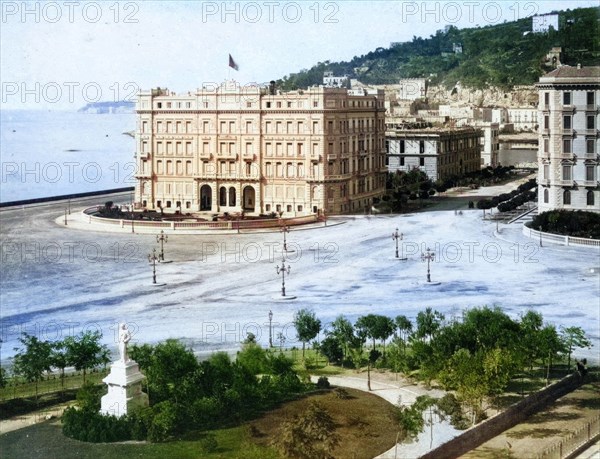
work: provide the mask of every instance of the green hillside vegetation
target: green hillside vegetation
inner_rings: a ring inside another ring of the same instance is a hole
[[[386,84],[395,83],[401,78],[430,78],[431,84],[443,84],[450,88],[460,81],[463,86],[480,89],[492,86],[508,89],[515,85],[527,85],[535,83],[539,77],[552,69],[544,65],[545,56],[554,45],[562,47],[562,63],[570,65],[600,65],[600,8],[583,8],[559,12],[559,32],[552,29],[547,33],[531,33],[532,18],[528,17],[517,21],[477,28],[459,29],[453,26],[445,30],[440,30],[428,38],[413,37],[411,42],[400,43],[388,48],[379,48],[365,55],[357,56],[348,62],[321,62],[309,69],[285,77],[278,82],[283,89],[291,90],[322,83],[323,71],[333,71],[335,75],[347,75],[367,84]],[[462,44],[463,52],[457,55],[452,52],[453,43]]]

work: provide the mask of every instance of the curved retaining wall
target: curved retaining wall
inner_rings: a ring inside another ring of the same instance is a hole
[[[258,229],[281,228],[282,222],[287,226],[297,226],[316,222],[320,220],[317,215],[312,214],[306,216],[278,219],[250,220],[233,220],[229,221],[205,222],[152,221],[134,220],[133,223],[134,229],[165,229],[174,231],[179,230],[249,230]],[[132,225],[132,220],[103,218],[95,215],[101,206],[93,206],[82,211],[91,223],[109,226],[116,228],[130,228]]]

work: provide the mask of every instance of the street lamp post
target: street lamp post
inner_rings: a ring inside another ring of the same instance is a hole
[[[64,219],[64,225],[67,226],[67,208],[65,208]]]
[[[286,272],[289,275],[291,268],[289,265],[285,266],[285,258],[282,257],[282,262],[281,266],[276,266],[276,269],[277,275],[281,274],[282,276],[282,296],[284,297],[286,296],[285,291],[285,276]]]
[[[398,229],[397,227],[394,233],[392,233],[392,239],[395,240],[395,258],[401,260],[405,260],[405,258],[400,258],[399,253],[399,240],[403,240],[403,233],[398,233]]]
[[[421,260],[423,261],[427,261],[427,282],[431,282],[430,271],[430,262],[434,260],[435,256],[433,252],[432,253],[428,247],[426,251],[428,253],[426,254],[422,254],[421,256]]]
[[[272,322],[273,314],[271,310],[270,310],[268,314],[269,320],[269,348],[271,348],[273,347],[272,336],[273,338],[272,331]]]
[[[161,234],[156,236],[157,243],[160,243],[160,248],[159,261],[163,261],[164,263],[164,243],[168,241],[168,236],[163,232],[165,231],[161,230]]]
[[[153,249],[153,253],[148,255],[148,261],[152,264],[153,270],[153,284],[157,284],[156,277],[156,262],[160,260],[158,258],[156,255],[156,249]]]
[[[283,251],[286,252],[288,251],[287,246],[286,235],[289,231],[288,227],[284,224],[282,224],[281,231],[283,234]]]

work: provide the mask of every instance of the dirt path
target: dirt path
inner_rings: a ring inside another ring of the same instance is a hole
[[[0,421],[0,435],[9,432],[30,426],[39,422],[45,421],[51,417],[59,417],[67,407],[75,403],[74,401],[71,401],[26,414],[3,420]]]

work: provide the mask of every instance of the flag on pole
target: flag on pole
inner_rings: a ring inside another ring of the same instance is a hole
[[[239,67],[237,63],[234,60],[231,55],[230,53],[229,56],[229,66],[237,71],[239,71]]]

